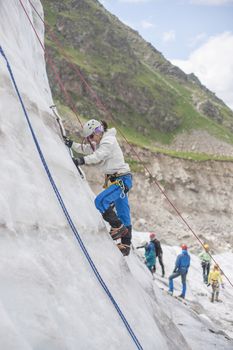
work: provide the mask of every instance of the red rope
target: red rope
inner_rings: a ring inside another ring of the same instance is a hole
[[[73,63],[69,61],[70,57],[65,52],[60,43],[56,38],[50,26],[45,22],[36,9],[30,0],[28,0],[30,4],[40,19],[43,23],[45,27],[47,27],[56,44],[61,50],[63,54],[68,60],[68,64],[73,68],[87,88],[91,93],[94,97],[96,101],[98,106],[108,115],[109,115],[115,126],[116,126],[114,118],[111,112],[109,112],[96,93],[86,81],[82,74]],[[191,227],[187,221],[182,215],[175,205],[171,201],[156,179],[152,175],[151,171],[144,165],[142,160],[139,155],[134,148],[129,142],[122,132],[118,126],[117,128],[123,138],[129,146],[131,150],[148,173],[153,180],[153,181],[157,186],[160,191],[164,196],[174,210],[191,232],[201,245],[204,249],[204,244],[198,236]],[[29,17],[26,12],[21,0],[19,0],[24,9],[27,16],[40,43],[42,43]],[[233,287],[233,284],[223,271],[221,268],[223,274],[231,286]],[[215,264],[219,266],[212,254],[208,253]],[[41,44],[44,50],[45,50],[43,44]]]

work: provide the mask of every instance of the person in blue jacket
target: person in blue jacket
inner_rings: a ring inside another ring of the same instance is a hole
[[[137,249],[142,248],[146,249],[145,250],[145,263],[148,268],[151,271],[152,275],[155,271],[156,258],[154,245],[153,242],[149,242],[149,244],[147,241],[143,241],[139,247],[137,247]]]
[[[186,289],[186,279],[188,271],[190,264],[190,256],[187,251],[187,249],[188,249],[186,244],[182,244],[181,249],[182,249],[182,253],[178,255],[176,260],[174,272],[169,276],[169,294],[173,295],[173,290],[174,288],[173,283],[173,279],[179,277],[177,276],[181,276],[182,284],[182,291],[181,295],[178,296],[185,299]]]

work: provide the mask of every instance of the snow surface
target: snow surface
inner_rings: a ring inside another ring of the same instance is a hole
[[[136,349],[135,345],[111,302],[97,280],[65,218],[46,175],[32,139],[29,129],[9,76],[4,59],[0,56],[0,137],[1,141],[0,156],[1,161],[0,188],[0,349],[9,350],[122,349]],[[193,257],[186,305],[166,294],[167,280],[157,276],[154,281],[138,254],[134,250],[129,257],[123,257],[109,236],[105,224],[93,203],[94,195],[85,180],[81,179],[60,137],[59,129],[49,108],[53,103],[47,77],[43,53],[18,0],[0,1],[0,44],[8,58],[35,132],[50,170],[69,212],[88,251],[101,275],[144,349],[233,349],[233,343],[222,331],[224,325],[228,334],[232,337],[232,289],[228,284],[222,295],[223,303],[211,306],[207,296],[199,296],[198,292],[203,290],[208,294],[206,287],[202,285],[199,262]],[[165,256],[166,270],[171,272],[178,248],[165,246]],[[43,41],[44,30],[41,23],[31,10],[29,1],[22,1]],[[231,277],[232,255],[218,256]],[[145,234],[134,232],[134,243],[142,238]],[[34,0],[33,3],[41,14],[42,8],[39,0]],[[192,309],[200,305],[201,312]],[[180,284],[176,281],[175,286]],[[164,286],[165,290],[159,289]]]
[[[224,289],[220,287],[220,298],[221,302],[212,304],[210,301],[211,293],[211,287],[207,287],[203,282],[202,277],[202,270],[198,256],[191,254],[191,265],[187,279],[187,293],[185,303],[185,308],[187,313],[187,309],[197,316],[199,321],[201,320],[210,330],[210,332],[215,332],[221,334],[225,333],[227,337],[232,338],[233,336],[233,320],[232,316],[233,312],[233,288],[223,276]],[[183,333],[183,327],[186,326],[187,321],[186,319],[187,315],[180,317],[180,312],[182,311],[176,310],[174,314],[174,298],[167,294],[168,286],[168,278],[161,278],[161,270],[158,260],[156,263],[157,269],[154,282],[154,291],[158,292],[158,288],[165,294],[161,301],[167,308],[172,299],[171,309],[173,309],[172,314],[176,319],[176,324],[182,323],[179,329]],[[163,246],[163,259],[165,264],[166,276],[164,277],[169,277],[173,270],[176,258],[181,251],[180,247]],[[215,260],[217,261],[228,278],[232,281],[232,277],[233,253],[225,253],[214,256]],[[134,247],[140,246],[140,243],[143,239],[149,241],[149,233],[134,232],[133,239]],[[174,281],[175,290],[174,295],[178,296],[181,292],[181,279],[177,277]],[[186,331],[191,332],[190,339],[196,343],[196,336],[199,337],[199,333],[192,334],[194,325],[191,321],[192,326]],[[143,262],[144,248],[136,251],[141,261]],[[211,338],[206,342],[211,344]],[[195,348],[195,344],[192,344],[192,348]],[[181,302],[177,301],[178,307]],[[171,310],[168,313],[169,316]]]

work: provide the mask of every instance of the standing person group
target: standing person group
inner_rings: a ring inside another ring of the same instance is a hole
[[[96,197],[95,202],[96,207],[102,215],[103,219],[111,225],[110,234],[113,240],[121,239],[121,243],[117,245],[123,255],[129,255],[130,251],[132,229],[129,203],[128,198],[128,193],[132,186],[132,176],[129,165],[125,162],[123,154],[116,138],[116,128],[108,129],[108,124],[104,121],[99,122],[93,118],[84,124],[83,131],[84,143],[76,143],[69,139],[65,140],[66,145],[78,153],[86,155],[79,157],[73,158],[74,163],[78,166],[83,165],[99,165],[105,177],[105,189]]]
[[[209,245],[204,243],[204,251],[198,255],[201,261],[202,270],[203,274],[203,280],[206,285],[212,287],[211,302],[217,301],[219,301],[220,283],[223,289],[224,285],[222,281],[221,272],[218,265],[216,263],[211,271],[210,270],[211,257],[209,251]],[[178,255],[175,264],[175,268],[173,272],[169,278],[169,292],[172,296],[174,287],[173,286],[173,279],[181,275],[182,287],[182,293],[178,296],[185,299],[186,289],[186,279],[187,275],[190,265],[190,256],[187,251],[187,245],[182,244],[181,249],[182,247],[182,253]]]
[[[156,238],[156,234],[152,231],[149,236],[151,242],[143,241],[141,244],[137,249],[141,248],[145,248],[145,262],[147,266],[152,273],[153,275],[156,271],[156,258],[158,257],[159,262],[162,270],[162,276],[163,278],[165,274],[165,270],[163,260],[163,253],[161,245],[159,240]]]
[[[211,286],[212,288],[211,298],[211,302],[217,301],[218,302],[219,301],[220,285],[224,288],[224,284],[223,284],[220,270],[218,265],[216,263],[213,267],[211,271],[210,272],[211,261],[211,257],[210,253],[209,246],[206,242],[203,246],[204,247],[204,251],[199,254],[199,256],[201,263],[203,275],[203,282],[208,285],[206,286]]]
[[[174,288],[173,279],[177,278],[177,277],[181,276],[182,286],[182,293],[178,296],[184,299],[186,294],[186,279],[187,275],[190,265],[190,256],[187,251],[188,249],[186,244],[182,244],[181,248],[182,250],[181,254],[178,255],[176,259],[175,267],[172,274],[169,277],[169,294],[173,295]],[[164,265],[162,257],[163,254],[160,242],[156,238],[155,233],[150,233],[150,242],[144,241],[136,249],[143,248],[145,249],[145,263],[153,275],[156,270],[156,257],[158,256],[159,261],[162,269],[162,277],[164,277],[165,270],[164,269]]]
[[[219,301],[220,284],[224,289],[224,285],[222,281],[221,272],[218,265],[216,263],[210,272],[210,267],[211,257],[209,253],[209,248],[208,244],[203,244],[204,250],[199,256],[201,263],[203,274],[203,280],[207,285],[212,287],[211,302]],[[186,294],[186,283],[187,275],[189,270],[191,258],[188,252],[188,248],[186,244],[182,244],[181,246],[182,252],[176,257],[175,267],[172,274],[169,277],[169,289],[168,293],[172,295],[174,290],[174,285],[173,280],[180,276],[182,284],[182,290],[179,296],[184,299]],[[145,263],[153,275],[156,270],[156,256],[160,257],[159,261],[162,269],[162,273],[164,277],[164,266],[162,256],[162,249],[160,243],[156,238],[155,233],[150,233],[150,242],[144,241],[141,244],[138,248],[145,248]]]

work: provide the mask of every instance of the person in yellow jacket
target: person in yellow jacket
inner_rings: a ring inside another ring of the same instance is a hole
[[[216,263],[213,268],[210,272],[208,278],[208,285],[206,286],[210,286],[211,284],[212,290],[211,302],[214,302],[214,300],[219,301],[219,297],[220,283],[223,289],[224,287],[219,267]]]

